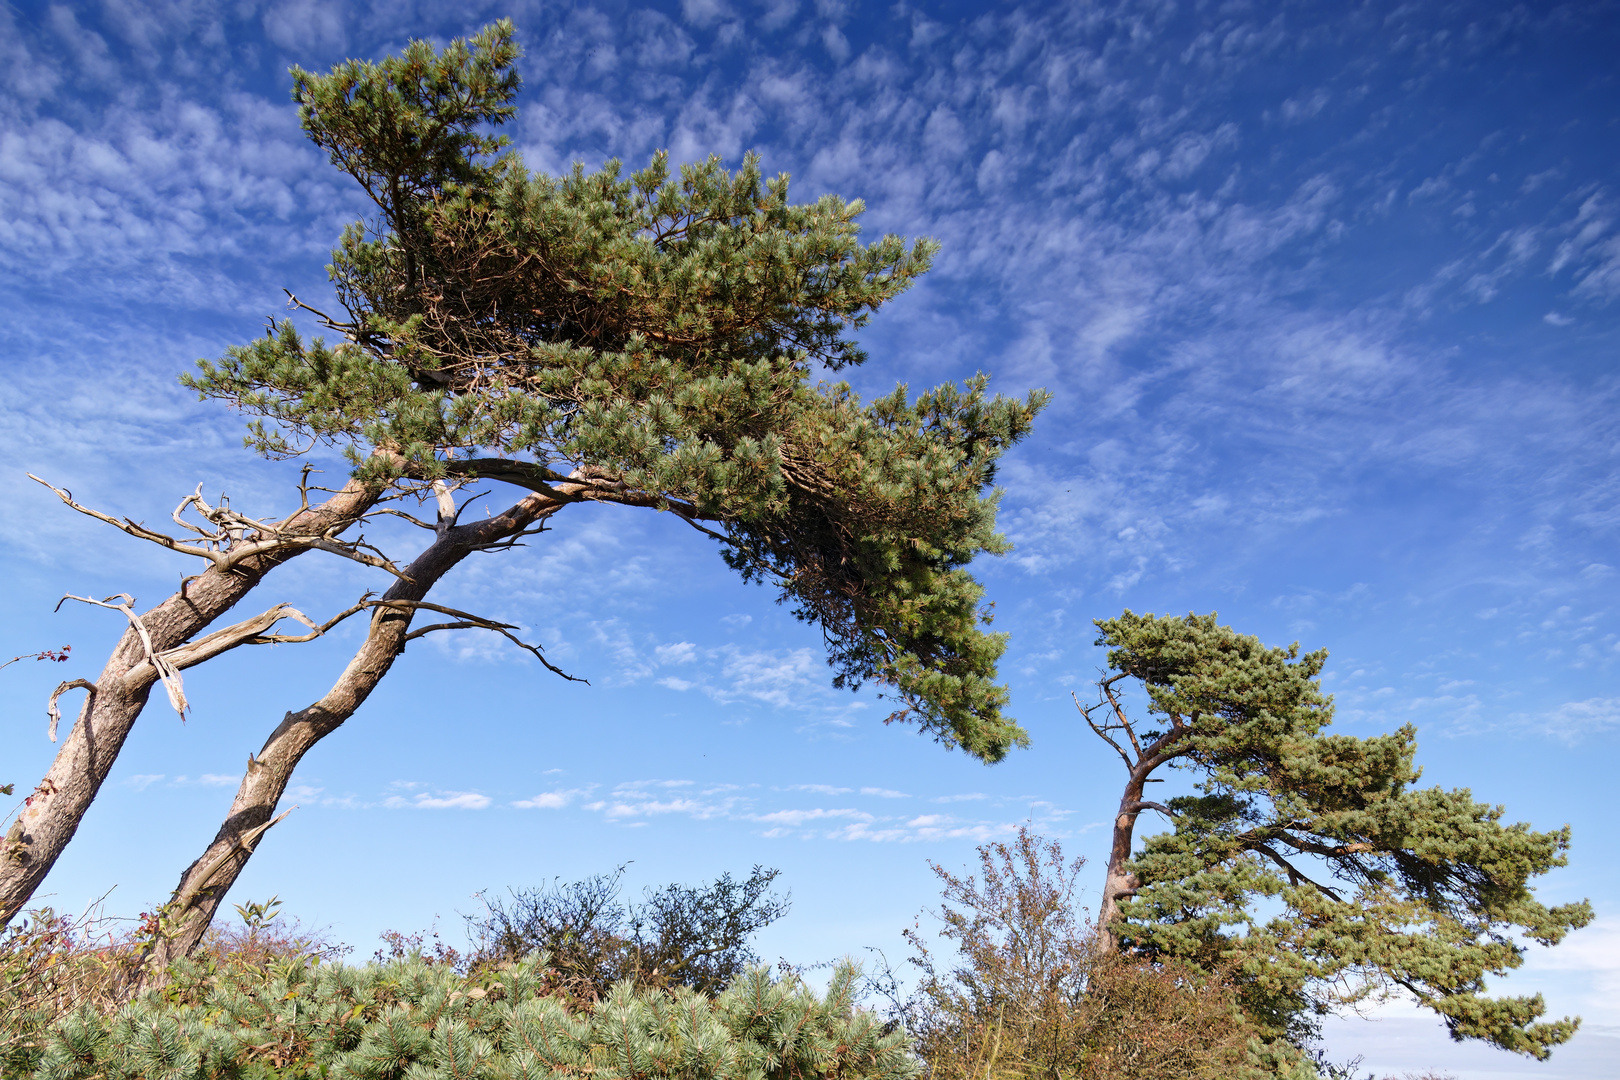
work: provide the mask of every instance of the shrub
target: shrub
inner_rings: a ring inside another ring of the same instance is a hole
[[[143,972],[142,949],[159,917],[145,912],[137,928],[131,929],[123,921],[102,916],[97,907],[75,920],[46,908],[27,913],[0,933],[0,1077],[9,1080],[32,1072],[53,1029],[66,1018],[86,1011],[104,1016],[114,1014],[136,994]],[[243,925],[210,928],[193,957],[195,969],[209,976],[254,979],[263,971],[311,959],[335,959],[349,951],[322,932],[304,928],[297,919],[283,920],[278,913],[279,901],[237,906]]]
[[[942,884],[941,936],[955,946],[956,958],[945,967],[917,927],[906,933],[920,978],[915,990],[902,1000],[892,974],[886,984],[897,1020],[912,1034],[931,1080],[1180,1080],[1314,1075],[1295,1047],[1264,1042],[1240,1010],[1232,980],[1182,963],[1158,963],[1108,950],[1076,898],[1076,881],[1084,861],[1066,862],[1059,843],[1042,839],[1025,827],[1011,844],[993,843],[978,848],[980,879],[933,866]]]
[[[572,1008],[550,992],[544,956],[467,976],[417,958],[358,967],[307,960],[273,963],[259,970],[180,962],[165,990],[147,994],[109,1016],[83,1007],[58,1023],[33,1074],[39,1080],[283,1080],[322,1077],[346,1080],[652,1080],[798,1080],[832,1076],[842,1080],[914,1080],[919,1066],[901,1035],[853,1006],[854,967],[837,968],[826,995],[818,997],[797,980],[774,981],[765,969],[752,969],[716,998],[682,987],[663,992],[620,982],[590,1008]]]
[[[738,881],[728,872],[704,886],[670,885],[646,891],[640,903],[622,900],[619,883],[626,867],[577,882],[513,891],[509,902],[485,897],[486,915],[468,918],[470,936],[477,942],[471,960],[474,966],[546,953],[559,990],[582,1001],[596,1000],[625,978],[642,987],[661,989],[684,986],[706,993],[717,993],[761,960],[748,944],[753,935],[788,912],[790,900],[769,891],[780,871],[755,865],[747,880]]]
[[[79,1008],[112,1009],[128,997],[140,972],[126,938],[105,929],[104,921],[87,916],[76,921],[46,908],[24,914],[0,932],[0,1078],[26,1075],[45,1042],[50,1028],[63,1016]]]

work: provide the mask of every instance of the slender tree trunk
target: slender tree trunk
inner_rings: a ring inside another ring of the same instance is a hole
[[[228,815],[206,850],[185,870],[164,913],[163,925],[147,954],[147,983],[161,982],[168,963],[189,953],[201,939],[223,899],[248,862],[261,836],[276,820],[276,809],[301,758],[319,741],[342,725],[362,704],[405,649],[415,608],[410,604],[423,600],[435,584],[467,555],[513,536],[566,504],[544,494],[529,495],[501,515],[464,526],[448,525],[442,512],[438,538],[414,560],[382,598],[371,619],[367,637],[330,690],[319,700],[297,712],[288,712],[256,756],[251,758]]]
[[[136,628],[131,626],[118,642],[47,773],[0,844],[0,925],[6,924],[23,908],[68,844],[109,773],[159,675]],[[156,653],[178,647],[221,616],[257,586],[267,572],[310,547],[293,544],[252,557],[225,571],[212,567],[140,617]],[[279,525],[280,534],[291,537],[317,535],[345,528],[370,508],[382,492],[376,486],[352,480],[323,503],[302,510]]]
[[[1146,773],[1139,768],[1133,769],[1113,823],[1112,838],[1105,882],[1098,918],[1098,925],[1110,950],[1117,950],[1119,943],[1113,924],[1119,918],[1119,901],[1134,895],[1139,886],[1138,879],[1124,868],[1131,855],[1135,823],[1142,810],[1142,798]]]

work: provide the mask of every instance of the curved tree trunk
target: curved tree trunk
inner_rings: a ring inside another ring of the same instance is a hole
[[[1158,767],[1179,756],[1177,745],[1189,731],[1182,717],[1172,716],[1171,728],[1144,746],[1114,687],[1124,676],[1118,674],[1097,683],[1102,699],[1096,706],[1081,706],[1076,695],[1075,705],[1094,732],[1117,752],[1128,770],[1128,779],[1113,823],[1108,865],[1097,920],[1098,931],[1109,951],[1116,951],[1121,944],[1115,926],[1120,917],[1120,903],[1135,895],[1140,887],[1139,879],[1125,868],[1131,856],[1136,821],[1144,810],[1151,809],[1171,816],[1170,808],[1143,797],[1147,783],[1156,782],[1151,775]],[[1092,715],[1099,710],[1105,715],[1101,723]],[[1115,732],[1124,736],[1124,743],[1115,737]]]
[[[1097,922],[1111,952],[1120,945],[1113,926],[1119,915],[1119,905],[1122,900],[1134,896],[1139,886],[1138,879],[1124,868],[1131,855],[1135,823],[1142,810],[1143,778],[1138,778],[1134,769],[1113,822],[1109,859]]]
[[[370,695],[414,635],[409,628],[418,604],[441,578],[467,555],[507,540],[567,504],[562,500],[538,493],[526,497],[503,514],[464,526],[453,525],[454,512],[441,510],[438,538],[405,569],[401,578],[378,600],[365,640],[332,687],[320,700],[297,712],[288,712],[255,758],[251,757],[228,816],[207,848],[182,875],[146,956],[147,983],[162,981],[167,964],[195,949],[225,896],[246,865],[262,834],[280,818],[273,817],[299,761],[316,743],[342,725]],[[479,625],[463,622],[451,626]]]
[[[96,683],[73,683],[90,693],[52,764],[0,844],[0,925],[5,925],[23,908],[68,844],[109,773],[159,674],[135,625],[130,627],[119,641]],[[152,650],[159,653],[181,646],[248,595],[270,570],[311,547],[290,543],[244,560],[225,571],[214,565],[139,618],[149,636]],[[290,538],[331,535],[358,520],[382,494],[378,487],[352,480],[323,503],[303,509],[278,526],[278,535]],[[222,640],[178,665],[184,667],[232,646]]]

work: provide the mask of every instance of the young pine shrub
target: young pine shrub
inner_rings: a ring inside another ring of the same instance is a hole
[[[773,980],[764,968],[747,972],[716,997],[682,986],[666,992],[621,981],[590,1007],[573,1007],[549,991],[553,976],[541,956],[468,975],[418,957],[357,968],[309,959],[261,979],[238,970],[183,961],[165,991],[148,993],[109,1017],[83,1008],[58,1024],[33,1075],[39,1080],[402,1080],[730,1080],[915,1080],[919,1067],[906,1038],[853,1006],[854,968],[840,967],[825,994],[818,997],[796,979]]]
[[[348,950],[322,934],[280,917],[276,899],[238,906],[242,925],[211,928],[190,962],[176,969],[176,981],[164,991],[164,999],[182,1010],[161,1018],[154,1029],[126,1030],[111,1021],[137,992],[142,974],[142,950],[159,918],[146,912],[138,929],[98,915],[95,909],[75,921],[45,908],[27,914],[0,933],[0,1079],[31,1076],[40,1066],[46,1045],[56,1039],[74,1059],[93,1060],[101,1040],[121,1040],[131,1061],[141,1061],[141,1075],[163,1076],[165,1071],[194,1069],[191,1055],[212,1038],[186,1018],[186,1011],[200,1007],[214,987],[277,980],[285,989],[288,979],[314,959],[334,959]]]
[[[10,1078],[29,1074],[53,1026],[82,1007],[107,1012],[128,997],[140,972],[127,936],[108,930],[105,923],[90,914],[76,920],[44,908],[26,913],[0,932],[0,1077]]]

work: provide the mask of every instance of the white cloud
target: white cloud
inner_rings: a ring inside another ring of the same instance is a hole
[[[685,641],[671,644],[664,644],[656,646],[654,652],[657,664],[662,665],[691,663],[696,658],[697,646]]]
[[[1316,117],[1326,105],[1331,96],[1327,90],[1318,87],[1308,95],[1285,100],[1279,108],[1279,113],[1284,123],[1299,123]]]
[[[1620,697],[1595,697],[1584,700],[1566,702],[1546,712],[1538,714],[1520,714],[1514,718],[1518,725],[1569,742],[1574,742],[1620,728]]]
[[[700,27],[707,27],[731,15],[728,5],[722,0],[681,0],[682,16],[687,22]]]
[[[875,824],[864,822],[856,822],[836,830],[828,835],[829,839],[843,841],[891,842],[912,843],[953,839],[984,843],[1016,835],[1018,822],[959,822],[952,819],[930,817],[899,824]]]
[[[609,820],[628,818],[679,814],[702,820],[724,814],[727,808],[725,804],[717,804],[691,798],[675,798],[671,799],[646,799],[635,801],[620,799],[609,800],[592,805],[602,811]]]
[[[758,815],[752,819],[762,824],[798,827],[808,822],[836,819],[852,819],[863,822],[870,822],[876,820],[871,814],[851,808],[809,808],[780,810]]]
[[[589,795],[594,787],[550,791],[537,794],[527,799],[514,801],[511,806],[522,809],[561,809],[567,807],[577,799]]]
[[[447,809],[480,810],[487,808],[493,801],[487,796],[474,792],[443,791],[432,793],[419,791],[409,799],[397,795],[386,798],[382,804],[389,809],[428,809],[432,810]]]
[[[290,53],[303,56],[343,49],[345,38],[341,6],[319,0],[284,0],[270,7],[263,17],[263,26],[268,37]]]
[[[756,828],[767,838],[795,837],[810,840],[889,842],[893,841],[970,840],[978,842],[1010,835],[1016,831],[1018,820],[969,819],[943,813],[909,814],[886,813],[882,807],[898,798],[909,798],[904,793],[877,787],[860,788],[858,794],[877,802],[865,808],[857,805],[831,806],[760,805],[764,789],[757,785],[722,784],[703,788],[689,780],[638,780],[615,785],[607,797],[576,804],[618,826],[645,825],[660,818],[683,817],[701,821],[729,821]],[[1018,799],[1016,813],[1019,820],[1034,816],[1038,823],[1052,829],[1070,815],[1070,811],[1041,800]],[[851,788],[820,784],[799,784],[768,789],[781,794],[799,792],[831,796],[856,794]],[[591,788],[512,804],[525,807],[573,805],[575,797],[586,797]],[[986,801],[991,797],[977,792],[932,800],[938,802]]]

